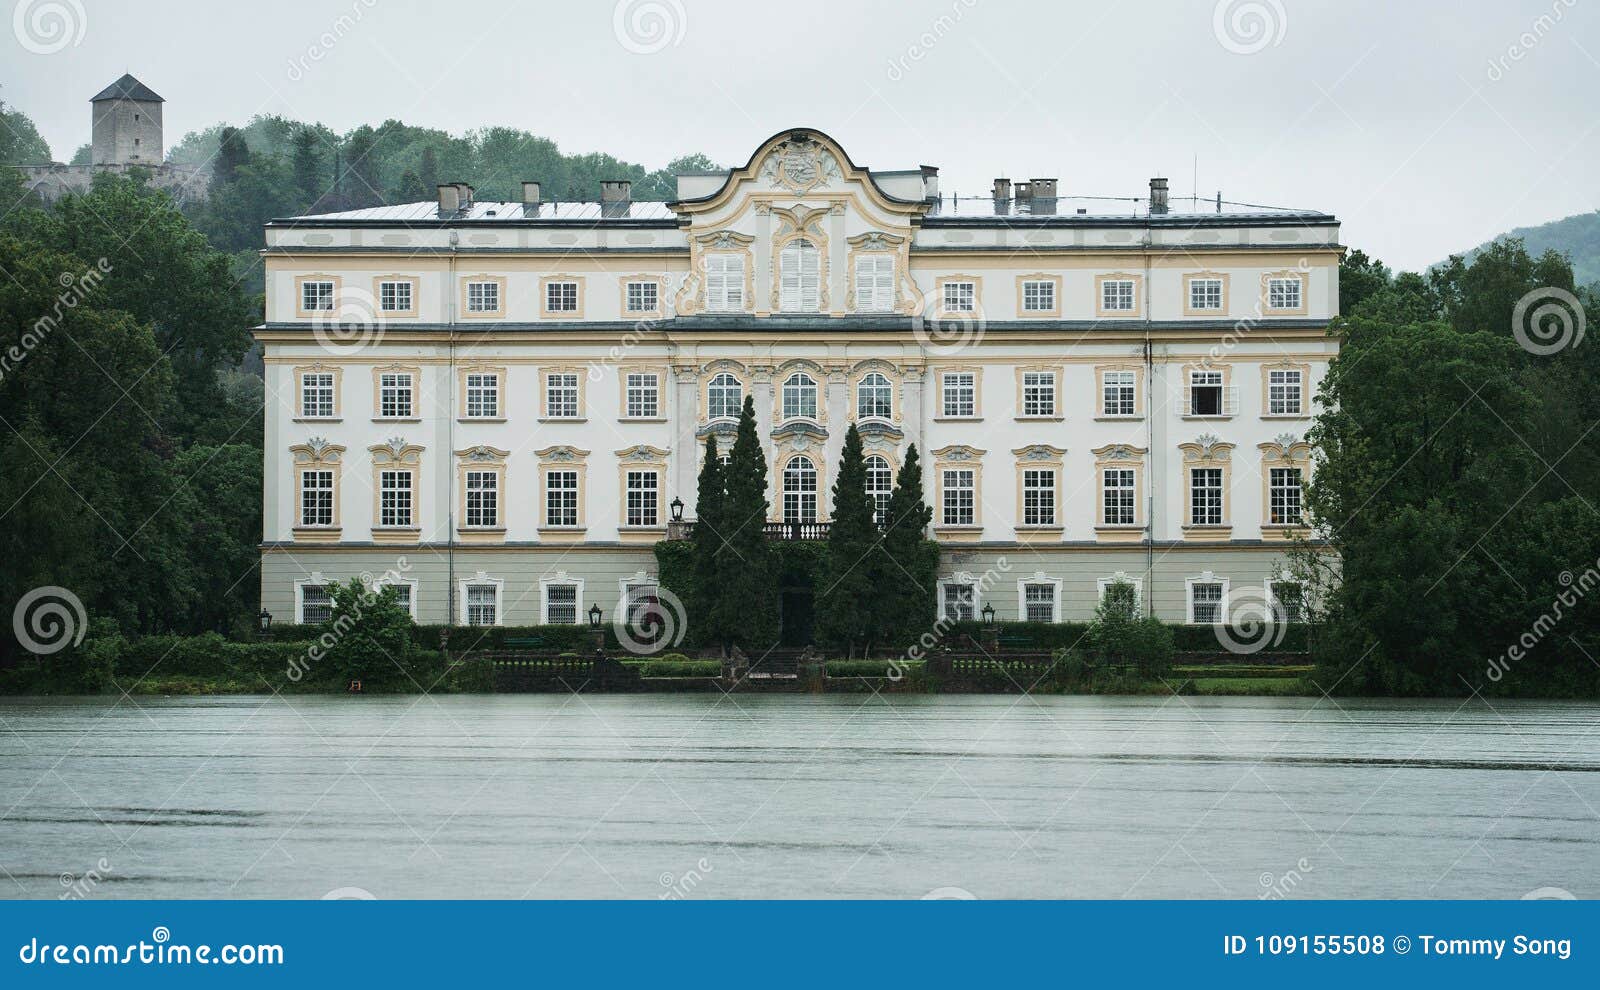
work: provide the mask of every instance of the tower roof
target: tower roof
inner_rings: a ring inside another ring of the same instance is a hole
[[[144,84],[130,74],[124,74],[122,77],[91,98],[91,103],[121,99],[145,102],[165,102],[163,98],[155,93]]]

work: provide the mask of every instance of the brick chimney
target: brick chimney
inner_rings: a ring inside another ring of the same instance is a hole
[[[541,207],[541,184],[537,181],[522,181],[522,204],[525,217],[539,216]]]
[[[1169,198],[1168,179],[1154,176],[1150,181],[1150,190],[1149,211],[1151,215],[1163,215],[1169,213]]]

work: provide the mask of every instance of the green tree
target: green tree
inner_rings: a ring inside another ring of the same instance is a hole
[[[852,422],[847,431],[833,488],[832,516],[817,601],[819,634],[824,644],[846,651],[846,655],[854,659],[857,647],[870,647],[876,631],[873,597],[878,593],[874,561],[880,538],[874,519],[874,502],[867,492],[864,454],[859,433]]]
[[[777,641],[776,594],[772,556],[765,537],[764,528],[770,504],[767,498],[767,463],[757,432],[753,399],[746,395],[738,424],[736,438],[726,470],[726,499],[722,522],[722,541],[717,551],[717,580],[723,587],[719,614],[737,620],[722,630],[725,643],[749,650],[766,650]]]
[[[37,130],[32,120],[25,114],[0,102],[0,165],[25,164],[49,164],[52,160],[50,148]]]
[[[1174,648],[1172,630],[1155,617],[1142,615],[1137,590],[1130,582],[1116,581],[1107,586],[1085,637],[1097,662],[1105,666],[1133,666],[1143,678],[1163,677],[1170,668]]]
[[[294,188],[298,194],[298,200],[302,208],[309,209],[331,190],[326,160],[320,136],[315,129],[301,124],[296,130],[293,137],[292,170]]]
[[[872,600],[875,604],[874,641],[899,646],[922,634],[933,620],[936,602],[936,572],[938,548],[924,537],[934,513],[925,500],[918,448],[914,443],[909,446],[891,493],[872,568],[875,590]]]
[[[706,442],[704,458],[698,478],[695,523],[691,534],[692,548],[692,584],[689,604],[691,631],[697,642],[720,645],[726,641],[729,627],[722,613],[721,596],[724,583],[719,580],[719,552],[722,546],[726,496],[726,485],[715,436],[708,436]]]
[[[231,195],[231,187],[237,176],[238,170],[250,161],[250,152],[248,143],[243,135],[236,127],[224,126],[220,134],[218,151],[213,163],[212,186],[219,189],[226,189]]]
[[[1357,249],[1351,251],[1341,262],[1339,268],[1339,312],[1348,315],[1357,311],[1363,302],[1389,287],[1392,277],[1388,268],[1379,261]]]
[[[412,673],[413,651],[410,616],[392,588],[373,589],[357,578],[330,586],[333,616],[327,633],[332,642],[325,655],[326,670],[339,682],[354,680],[390,681],[397,678],[408,682]]]

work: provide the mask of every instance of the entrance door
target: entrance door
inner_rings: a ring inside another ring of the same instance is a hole
[[[814,614],[813,593],[810,588],[792,588],[782,590],[780,599],[781,645],[788,647],[803,647],[812,644]]]

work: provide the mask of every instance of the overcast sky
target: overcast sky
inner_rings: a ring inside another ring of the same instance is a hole
[[[945,193],[982,194],[995,176],[1060,178],[1062,195],[1141,195],[1151,175],[1168,175],[1175,195],[1200,195],[1331,211],[1344,221],[1343,239],[1399,267],[1418,268],[1509,229],[1600,208],[1600,0],[1343,0],[1138,0],[1056,3],[991,0],[736,2],[717,0],[576,0],[561,3],[413,0],[280,0],[256,4],[192,0],[0,0],[12,8],[11,32],[0,32],[0,98],[31,115],[61,161],[89,137],[88,97],[129,70],[165,98],[167,144],[193,129],[267,112],[323,122],[339,131],[389,118],[460,132],[483,125],[510,125],[548,136],[569,152],[600,150],[654,168],[683,153],[700,150],[723,164],[743,163],[761,139],[791,125],[815,126],[839,139],[856,163],[880,169],[938,165]]]

